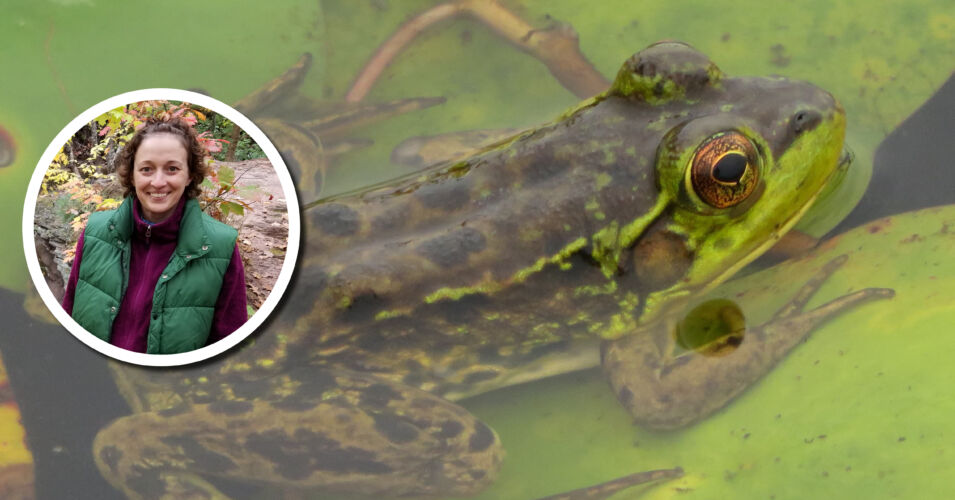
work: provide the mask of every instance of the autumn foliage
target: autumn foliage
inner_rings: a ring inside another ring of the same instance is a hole
[[[150,118],[179,119],[196,128],[200,142],[209,154],[209,174],[203,183],[199,201],[204,211],[226,223],[233,216],[241,217],[252,208],[249,201],[271,196],[259,192],[255,186],[237,186],[236,174],[232,168],[213,162],[213,155],[221,157],[231,141],[223,135],[236,136],[237,126],[222,116],[199,106],[184,102],[154,100],[137,102],[113,109],[101,115],[83,127],[64,144],[51,163],[42,181],[40,196],[53,198],[52,207],[58,218],[72,229],[74,243],[84,227],[91,212],[117,208],[122,201],[122,190],[112,176],[113,160],[138,129]],[[73,258],[71,249],[66,251],[68,261]]]

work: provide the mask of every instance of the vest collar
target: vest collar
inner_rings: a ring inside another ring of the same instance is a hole
[[[211,247],[210,238],[206,226],[205,219],[209,216],[204,216],[197,200],[189,199],[185,202],[180,224],[179,238],[175,253],[187,260],[193,259],[208,253]]]
[[[202,212],[197,200],[183,197],[174,214],[167,221],[153,225],[153,232],[160,226],[175,219],[177,227],[177,243],[175,253],[186,260],[190,260],[208,253],[210,249],[210,239],[206,230]],[[133,196],[128,196],[110,219],[109,230],[114,236],[119,244],[124,244],[130,241],[134,231],[138,231],[140,223],[144,232],[147,224],[138,217],[138,200]]]
[[[161,242],[172,242],[177,241],[179,235],[180,225],[180,221],[182,217],[186,200],[185,196],[180,198],[176,207],[171,215],[163,221],[158,223],[152,223],[148,222],[143,218],[141,204],[137,198],[132,197],[133,201],[132,205],[133,213],[133,233],[137,238],[146,239],[147,232],[150,241]]]

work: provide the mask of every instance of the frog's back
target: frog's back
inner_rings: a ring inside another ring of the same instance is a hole
[[[374,294],[381,310],[412,307],[440,297],[459,297],[471,291],[488,294],[522,281],[545,265],[574,255],[586,261],[594,233],[611,224],[622,225],[649,211],[658,200],[652,168],[657,137],[649,136],[643,145],[629,138],[647,136],[620,125],[626,118],[593,106],[582,109],[567,120],[523,134],[510,143],[458,163],[433,170],[399,184],[323,204],[309,211],[307,263],[315,276],[324,275],[330,285]],[[588,266],[602,280],[606,279],[595,266]]]

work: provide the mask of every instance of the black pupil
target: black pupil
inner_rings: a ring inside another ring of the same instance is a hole
[[[729,153],[720,158],[713,169],[712,175],[717,181],[727,183],[734,183],[739,181],[743,175],[745,171],[747,163],[747,159],[745,155],[738,153]]]

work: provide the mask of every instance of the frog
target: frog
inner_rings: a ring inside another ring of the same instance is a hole
[[[169,370],[118,365],[115,380],[134,412],[101,429],[94,441],[93,457],[106,480],[130,498],[226,498],[214,478],[379,498],[467,497],[492,484],[505,457],[504,446],[495,431],[459,404],[462,399],[508,386],[602,364],[615,395],[638,424],[665,430],[689,425],[719,410],[774,367],[822,321],[870,300],[892,296],[888,289],[863,288],[806,312],[805,303],[845,258],[830,261],[765,324],[735,330],[696,347],[679,341],[672,326],[696,300],[756,259],[792,228],[849,158],[844,152],[845,112],[833,96],[812,84],[776,77],[730,77],[688,44],[670,41],[650,45],[625,61],[608,90],[579,103],[550,122],[494,143],[467,157],[360,190],[318,200],[304,206],[305,236],[298,270],[288,294],[266,327],[229,357]]]

